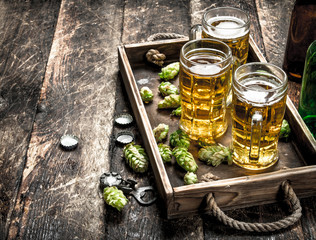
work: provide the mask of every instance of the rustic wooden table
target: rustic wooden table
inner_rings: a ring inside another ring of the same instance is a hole
[[[99,186],[99,176],[106,171],[118,171],[123,177],[136,179],[140,185],[154,185],[155,181],[150,170],[147,174],[137,175],[130,171],[122,159],[122,147],[115,144],[114,136],[121,129],[113,124],[113,116],[117,113],[131,111],[118,68],[117,46],[121,44],[143,42],[151,35],[158,32],[171,32],[187,35],[191,26],[199,22],[204,9],[217,6],[232,6],[242,8],[251,15],[251,34],[269,62],[281,66],[284,52],[293,0],[215,0],[211,1],[193,0],[170,1],[166,0],[127,1],[121,0],[90,0],[10,1],[0,0],[0,74],[0,218],[0,239],[224,239],[315,239],[315,197],[301,199],[303,215],[299,222],[286,230],[261,234],[236,231],[225,226],[214,218],[206,215],[170,220],[165,219],[162,199],[148,207],[142,207],[132,197],[127,207],[120,212],[104,204]],[[272,204],[228,211],[228,215],[241,220],[253,222],[276,221],[287,214],[287,206]],[[60,137],[66,133],[75,134],[80,140],[78,148],[73,151],[63,151],[59,145]],[[290,97],[297,107],[300,85],[291,83]],[[135,133],[137,141],[142,141],[134,124],[127,129]]]

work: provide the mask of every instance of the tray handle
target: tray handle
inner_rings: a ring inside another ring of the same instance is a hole
[[[283,190],[286,200],[288,200],[292,204],[293,210],[292,214],[278,221],[267,223],[251,223],[239,221],[229,217],[219,208],[212,193],[209,193],[206,200],[211,212],[211,215],[215,216],[219,221],[232,228],[239,230],[254,232],[270,232],[286,228],[292,225],[299,220],[302,214],[302,210],[299,199],[297,197],[293,189],[287,181],[283,181],[281,185],[281,189]]]

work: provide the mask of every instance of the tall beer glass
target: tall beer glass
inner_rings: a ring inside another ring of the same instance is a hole
[[[246,63],[248,54],[249,44],[249,29],[250,25],[249,16],[245,12],[241,10],[236,8],[226,7],[220,7],[218,8],[214,8],[209,10],[204,13],[202,21],[202,38],[210,38],[217,39],[224,42],[231,48],[233,57],[234,55],[235,65],[238,66]]]
[[[231,77],[232,55],[231,50],[227,44],[217,40],[204,38],[187,42],[182,48],[180,54],[180,71],[179,75],[182,112],[180,122],[180,128],[183,130],[194,140],[202,139],[206,142],[213,142],[214,139],[224,134],[227,128],[226,111],[226,100],[229,88],[229,84]]]
[[[266,63],[249,63],[239,67],[234,74],[232,89],[232,130],[233,162],[244,168],[254,170],[259,170],[267,168],[276,163],[278,159],[278,140],[283,118],[285,113],[287,93],[287,76],[282,69],[274,65]]]

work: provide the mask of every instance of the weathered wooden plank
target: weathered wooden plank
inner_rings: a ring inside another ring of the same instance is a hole
[[[292,10],[294,5],[295,0],[275,1],[277,0],[269,1],[260,1],[256,0],[256,4],[258,11],[258,17],[260,21],[260,25],[262,30],[262,36],[267,55],[267,60],[272,63],[280,67],[282,67],[286,45],[291,15]],[[298,108],[300,90],[301,84],[295,82],[289,81],[289,95],[296,108]]]
[[[0,109],[0,143],[1,141],[0,153],[0,240],[6,237],[10,221],[12,210],[14,206],[21,179],[31,132],[35,115],[37,102],[39,97],[49,53],[57,19],[60,4],[59,0],[55,1],[30,2],[12,1],[0,1]]]
[[[160,199],[154,204],[148,207],[141,207],[132,197],[129,206],[123,210],[122,214],[118,215],[115,211],[111,210],[112,214],[106,215],[106,232],[110,239],[193,239],[204,239],[203,235],[202,222],[200,217],[191,217],[173,221],[167,220],[164,209],[165,203]],[[189,1],[185,0],[180,2],[174,1],[158,0],[160,1],[126,1],[124,16],[122,43],[133,43],[144,42],[151,35],[159,32],[176,33],[184,35],[188,35],[190,24]],[[148,185],[153,185],[155,182],[153,175],[152,170],[145,174],[140,175],[132,172],[122,159],[122,147],[113,146],[111,166],[111,170],[119,172],[126,177],[137,179],[139,186]],[[126,103],[122,105],[118,103],[116,107],[116,113],[128,111],[132,112],[123,86],[123,90],[118,89],[118,95],[124,95]],[[136,138],[135,142],[142,145],[142,139],[138,131],[138,129],[135,125],[127,129],[134,133]],[[114,136],[118,131],[122,131],[122,129],[115,127],[112,135]],[[118,225],[119,222],[125,222],[121,225]]]
[[[141,1],[127,0],[126,2],[122,41],[124,44],[131,43],[136,43],[146,41],[148,37],[156,33],[176,33],[188,36],[190,24],[189,0],[175,1],[162,0],[154,1],[153,0],[147,1]]]
[[[64,0],[61,5],[52,47],[50,54],[40,98],[39,109],[33,129],[21,186],[9,235],[9,239],[101,239],[105,233],[103,200],[99,187],[99,178],[102,172],[109,169],[108,150],[112,126],[117,76],[117,51],[115,46],[119,44],[122,22],[123,2],[115,0],[103,1],[92,1]],[[70,133],[79,137],[79,147],[74,151],[63,151],[59,146],[59,138],[66,133]]]
[[[279,1],[275,0],[271,1],[263,1],[255,0],[256,6],[258,10],[258,18],[259,18],[262,35],[263,40],[266,51],[266,55],[268,62],[272,63],[282,68],[283,59],[290,21],[292,9],[294,4],[295,0],[289,0]]]

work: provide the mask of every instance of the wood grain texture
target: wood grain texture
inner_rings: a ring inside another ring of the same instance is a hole
[[[126,0],[122,38],[122,42],[125,44],[130,43],[136,43],[146,41],[149,36],[156,33],[176,33],[188,36],[190,24],[189,0],[170,1],[162,0],[155,1],[151,0],[145,1]]]
[[[257,9],[261,9],[258,12],[258,18],[259,18],[262,35],[263,40],[266,52],[267,61],[276,65],[282,67],[285,48],[290,21],[292,9],[294,5],[295,0],[286,0],[282,1],[272,0],[262,1],[256,0],[255,2]],[[282,21],[279,20],[282,19]]]
[[[36,108],[45,72],[45,69],[56,25],[60,1],[27,2],[13,1],[0,1],[0,99],[0,172],[0,239],[4,239],[7,234],[12,211],[20,184],[30,137],[35,116]]]
[[[131,201],[123,214],[118,215],[112,210],[113,214],[109,214],[106,219],[107,233],[109,239],[204,239],[201,218],[197,217],[191,217],[173,221],[169,221],[164,214],[165,204],[160,198],[157,203],[147,207],[142,207],[131,197]],[[122,38],[122,43],[133,43],[144,42],[149,36],[158,32],[176,33],[184,35],[188,35],[190,17],[189,12],[189,1],[170,1],[160,0],[158,1],[126,1],[124,13],[124,18]],[[131,171],[125,163],[122,164],[122,150],[118,147],[113,146],[113,152],[111,164],[111,169],[119,172],[138,181],[139,186],[150,185],[154,185],[154,180],[152,170],[145,174],[141,175],[137,175]],[[135,134],[135,142],[143,145],[142,139],[138,130],[135,126],[128,129]],[[116,109],[116,113],[131,111],[129,104],[124,109],[124,105],[117,104]],[[123,129],[114,128],[113,136]],[[122,89],[117,91],[123,91],[120,95],[127,99],[126,93]],[[123,225],[112,224],[120,222],[131,223]]]
[[[76,1],[64,0],[61,5],[58,20],[41,93],[38,113],[36,117],[28,151],[26,164],[15,210],[14,218],[10,228],[9,239],[100,239],[104,234],[104,214],[102,194],[99,190],[99,178],[103,171],[109,170],[109,159],[108,152],[115,100],[115,91],[117,76],[117,55],[115,45],[119,45],[121,24],[122,14],[122,1]],[[59,146],[59,140],[62,135],[67,133],[76,135],[79,139],[79,147],[74,151],[63,151]]]
[[[262,1],[256,0],[256,7],[261,11],[258,11],[258,16],[260,24],[264,45],[266,52],[267,61],[276,65],[282,68],[284,56],[289,28],[291,15],[295,0],[286,0],[282,1],[272,0]],[[301,88],[301,84],[295,82],[289,81],[289,95],[296,108],[298,108],[299,100],[299,96]]]

